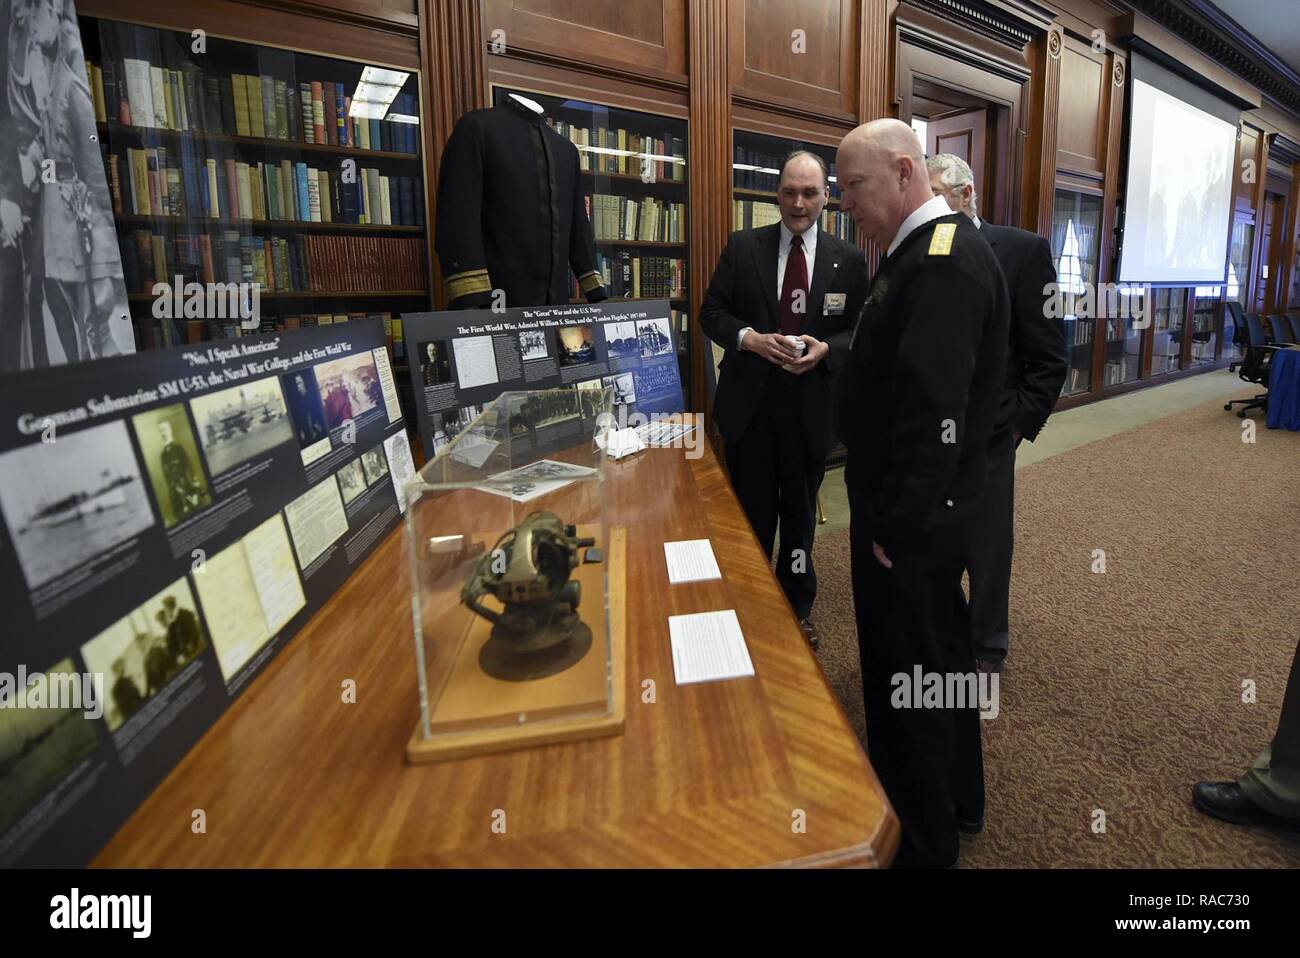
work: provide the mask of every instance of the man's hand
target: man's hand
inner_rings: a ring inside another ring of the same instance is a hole
[[[893,562],[885,553],[882,546],[873,541],[872,544],[873,553],[877,561],[886,569],[892,569]]]
[[[0,199],[0,240],[6,246],[14,246],[23,229],[23,220],[21,208],[10,199]]]
[[[741,343],[741,348],[754,353],[777,365],[786,365],[796,362],[796,352],[784,334],[777,333],[761,334],[749,329],[745,334]]]
[[[800,375],[816,367],[829,353],[829,345],[806,334],[798,337],[808,345],[803,356],[794,362],[786,365],[782,368],[794,375]]]

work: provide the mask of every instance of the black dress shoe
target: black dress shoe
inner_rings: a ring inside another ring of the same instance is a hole
[[[982,816],[975,820],[964,820],[959,817],[956,822],[958,830],[963,833],[972,835],[981,833],[984,828],[984,817]]]
[[[1196,807],[1209,815],[1234,824],[1245,825],[1262,825],[1289,831],[1300,831],[1300,819],[1283,817],[1269,812],[1251,800],[1236,782],[1217,782],[1201,781],[1193,787],[1193,802]]]
[[[820,635],[816,627],[812,622],[810,618],[806,617],[800,620],[800,627],[802,632],[812,648],[815,650],[820,647]]]

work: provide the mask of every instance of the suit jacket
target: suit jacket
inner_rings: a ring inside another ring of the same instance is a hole
[[[1005,386],[1002,392],[993,443],[1005,442],[1013,431],[1032,441],[1038,434],[1054,407],[1068,371],[1064,320],[1045,316],[1046,287],[1058,281],[1048,242],[1037,234],[1020,229],[981,222],[979,232],[989,243],[1003,271],[1011,301],[1011,322]]]
[[[737,334],[748,325],[758,333],[778,332],[777,277],[780,223],[732,234],[721,256],[701,304],[700,323],[706,334],[725,349],[714,401],[714,419],[725,441],[736,442],[744,437],[763,391],[781,370],[759,355],[737,349]],[[794,379],[801,401],[807,452],[815,459],[823,459],[835,445],[830,406],[832,376],[840,369],[846,357],[853,323],[867,297],[868,275],[862,250],[819,229],[803,332],[829,344],[830,352],[816,368]],[[827,307],[827,293],[841,294],[845,301],[842,308]]]
[[[1010,310],[1005,280],[990,247],[964,212],[938,218],[913,231],[880,265],[835,391],[835,423],[849,453],[845,477],[856,524],[860,516],[876,542],[889,553],[924,550],[937,511],[949,500],[979,496],[985,488],[989,448],[1004,378]],[[949,234],[947,243],[933,236],[940,227]]]

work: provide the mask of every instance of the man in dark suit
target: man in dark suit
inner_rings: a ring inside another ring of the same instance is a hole
[[[937,154],[926,160],[933,194],[944,199],[952,210],[967,214],[991,247],[1006,279],[1011,305],[1011,322],[1005,381],[989,450],[989,476],[983,516],[985,524],[970,570],[970,604],[958,603],[969,617],[974,650],[980,671],[999,671],[1009,648],[1009,594],[1013,548],[1015,448],[1023,438],[1033,441],[1047,420],[1059,396],[1068,368],[1063,320],[1049,317],[1044,306],[1057,277],[1048,242],[1033,232],[986,223],[979,218],[972,171],[962,159],[951,154]]]
[[[819,230],[819,217],[829,196],[826,163],[812,153],[797,150],[784,161],[777,186],[781,223],[732,234],[701,303],[701,327],[725,351],[714,402],[714,419],[726,443],[726,462],[736,494],[762,547],[772,556],[779,526],[778,579],[809,641],[816,647],[819,639],[810,617],[817,590],[812,557],[817,493],[823,478],[825,460],[835,443],[830,420],[831,379],[846,355],[852,323],[867,295],[867,274],[861,250]]]
[[[979,533],[989,447],[1003,382],[1010,312],[1006,285],[995,257],[969,218],[955,213],[931,191],[921,144],[907,124],[889,117],[860,126],[844,138],[837,159],[843,209],[886,254],[875,275],[834,394],[835,429],[849,451],[845,477],[851,512],[851,563],[870,760],[902,824],[896,867],[949,867],[958,860],[958,829],[984,812],[979,709],[990,703],[987,683],[978,683],[970,639],[953,603]],[[929,693],[937,685],[942,693],[937,704]]]

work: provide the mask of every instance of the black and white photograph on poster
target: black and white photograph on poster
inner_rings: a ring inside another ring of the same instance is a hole
[[[360,459],[354,459],[337,472],[339,485],[344,505],[349,504],[366,489],[366,482],[361,461]]]
[[[33,590],[155,525],[155,520],[124,422],[116,421],[76,432],[55,432],[53,442],[36,442],[0,455],[0,507],[29,589]]]
[[[417,354],[420,358],[420,367],[423,383],[427,387],[452,383],[449,345],[446,341],[431,341],[420,344]]]
[[[94,712],[82,697],[81,707],[51,707],[49,700],[41,707],[15,707],[12,701],[0,710],[0,837],[39,799],[76,768],[85,758],[96,750],[98,741],[93,719],[88,716]],[[47,690],[66,685],[74,677],[81,678],[71,659],[67,657],[45,673],[43,685]]]
[[[405,487],[415,477],[416,471],[410,450],[410,445],[404,432],[400,432],[386,438],[383,444],[395,493],[401,513],[405,514],[407,503]]]
[[[328,436],[321,396],[317,386],[314,370],[307,368],[281,376],[296,439],[300,447],[307,448]]]
[[[470,425],[482,412],[482,405],[472,404],[434,415],[434,443],[435,451],[445,447]]]
[[[579,403],[579,414],[583,420],[593,419],[598,416],[603,406],[605,385],[600,377],[579,382],[575,384]]]
[[[361,461],[368,486],[388,475],[388,469],[382,447],[378,445],[362,454]]]
[[[532,360],[544,359],[548,357],[547,336],[543,330],[528,330],[518,333],[519,338],[522,360],[526,362]]]
[[[212,501],[209,485],[200,460],[196,442],[183,404],[175,404],[137,414],[132,417],[133,426],[165,526],[169,529],[210,506]]]
[[[191,410],[208,464],[209,473],[215,477],[295,437],[281,392],[279,380],[273,376],[198,397],[190,401]]]
[[[539,429],[577,418],[579,414],[578,398],[575,389],[553,389],[509,396],[508,419],[512,436],[532,433]]]
[[[575,366],[593,362],[597,359],[591,326],[575,326],[559,329],[558,359],[561,366]]]
[[[187,577],[183,576],[83,645],[81,651],[87,670],[104,676],[105,690],[104,720],[110,732],[115,731],[131,718],[207,647],[207,639]]]
[[[611,322],[603,325],[608,355],[619,357],[637,357],[640,352],[640,345],[637,335],[635,322]]]
[[[672,349],[672,340],[668,318],[657,318],[637,321],[636,325],[642,358],[650,358],[670,353]]]
[[[327,428],[331,430],[338,429],[350,420],[356,421],[375,408],[384,411],[382,389],[372,354],[366,352],[320,363],[315,368],[318,391],[322,401]]]
[[[0,164],[0,372],[62,364],[134,352],[135,346],[109,189],[97,134],[94,110],[73,0],[9,0],[0,19],[7,29],[4,107],[0,107],[0,139],[10,151]]]
[[[621,374],[603,377],[602,382],[607,387],[612,388],[613,392],[612,402],[616,405],[630,405],[636,403],[637,399],[632,371]]]

